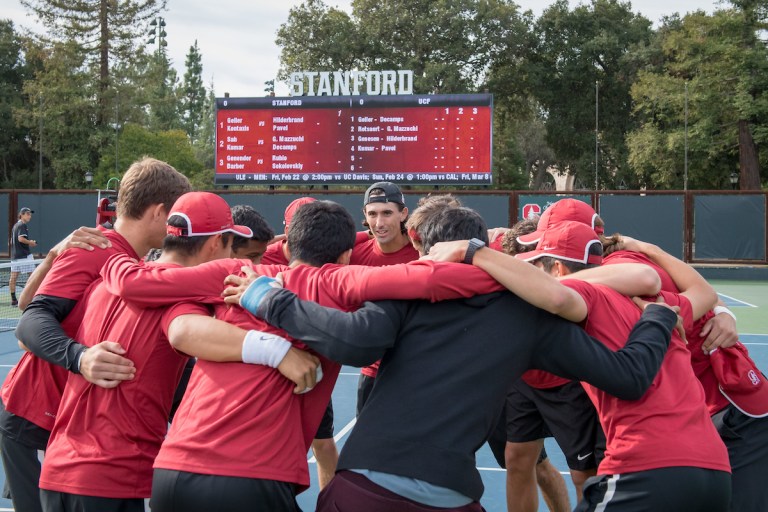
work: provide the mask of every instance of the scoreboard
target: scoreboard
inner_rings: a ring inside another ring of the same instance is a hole
[[[215,183],[221,185],[275,185],[348,184],[390,181],[401,183],[442,185],[471,184],[491,184],[492,130],[492,96],[488,94],[461,95],[318,96],[247,98],[217,98]]]

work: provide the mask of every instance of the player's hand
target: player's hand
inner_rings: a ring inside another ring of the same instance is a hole
[[[71,248],[77,248],[85,250],[92,251],[96,248],[106,249],[111,246],[111,242],[104,236],[103,232],[96,228],[87,227],[81,226],[58,243],[50,252],[54,253],[54,257]]]
[[[35,247],[37,246],[37,242],[34,240],[29,240],[29,244],[27,244],[31,247]]]
[[[720,314],[714,316],[706,322],[700,333],[705,340],[702,345],[702,350],[706,355],[716,348],[726,348],[735,345],[738,340],[738,336],[736,320],[727,314]]]
[[[497,238],[503,235],[510,230],[510,228],[502,227],[498,227],[496,228],[488,229],[488,233],[489,243],[493,243]]]
[[[463,262],[468,246],[468,240],[458,240],[460,241],[439,242],[431,247],[428,254],[422,257],[421,259],[446,262]]]
[[[232,274],[227,276],[223,282],[226,287],[222,293],[225,301],[230,304],[239,304],[240,297],[248,287],[259,275],[250,267],[244,265],[241,269],[244,275],[240,276]]]
[[[283,241],[287,238],[287,235],[283,234],[278,234],[273,237],[268,243],[268,245]]]
[[[103,341],[89,348],[83,352],[80,361],[80,372],[87,381],[104,388],[114,388],[123,381],[134,379],[136,369],[133,362],[123,356],[126,352],[119,343],[108,341]]]
[[[663,296],[658,296],[655,302],[647,301],[639,297],[633,297],[633,301],[643,312],[649,306],[655,305],[665,307],[673,311],[677,316],[677,320],[675,328],[682,340],[687,344],[687,341],[682,317],[680,315],[680,306],[672,306],[664,302]]]
[[[293,393],[298,394],[310,391],[320,379],[318,377],[318,371],[320,367],[320,361],[317,357],[306,351],[291,347],[277,368],[281,374],[296,384]]]

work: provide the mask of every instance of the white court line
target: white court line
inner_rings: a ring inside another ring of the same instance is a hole
[[[740,306],[745,305],[748,307],[757,308],[758,306],[745,302],[730,296],[720,293],[717,294],[721,296],[728,299],[737,303],[739,303],[735,306]]]
[[[359,376],[360,374],[359,372],[355,373],[344,372],[340,372],[339,375],[342,376]]]
[[[338,434],[334,436],[334,441],[337,443],[353,428],[356,423],[356,418],[353,418],[348,424],[344,426]],[[316,463],[316,458],[313,456],[307,460],[308,463]]]
[[[502,468],[492,467],[477,467],[478,472],[479,471],[500,472],[505,472],[506,470]],[[560,471],[558,472],[562,475],[570,475],[570,471]]]

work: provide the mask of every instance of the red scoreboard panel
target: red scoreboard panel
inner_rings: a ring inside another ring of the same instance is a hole
[[[267,184],[271,185],[336,184],[365,183],[379,181],[420,184],[492,184],[491,166],[492,128],[492,96],[488,94],[460,95],[352,96],[237,98],[218,98],[216,120],[216,162],[215,183],[222,185]]]

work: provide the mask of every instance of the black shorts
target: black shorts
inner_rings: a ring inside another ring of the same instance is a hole
[[[330,400],[314,438],[317,439],[328,439],[334,437],[334,419],[333,402]]]
[[[281,481],[201,474],[155,468],[153,475],[152,494],[150,505],[152,512],[244,512],[259,511],[282,512],[301,512],[295,498],[295,484]]]
[[[714,415],[712,419],[728,451],[732,473],[732,500],[730,510],[742,512],[764,512],[768,507],[768,486],[765,482],[765,478],[768,473],[768,417],[760,418],[755,418],[747,416],[731,405]]]
[[[507,396],[506,405],[506,429],[508,442],[528,442],[547,437],[554,437],[564,454],[571,470],[588,470],[596,468],[604,451],[604,441],[596,410],[579,382],[572,382],[553,388],[541,389],[533,388],[520,379],[512,387]]]
[[[584,498],[573,511],[575,512],[718,512],[728,512],[731,491],[730,474],[726,472],[693,467],[671,467],[616,475],[602,475],[589,478],[584,485]]]
[[[69,511],[92,512],[145,512],[145,504],[144,499],[138,498],[129,499],[109,498],[91,496],[79,495],[41,489],[40,496],[43,508],[47,512],[62,512]]]

